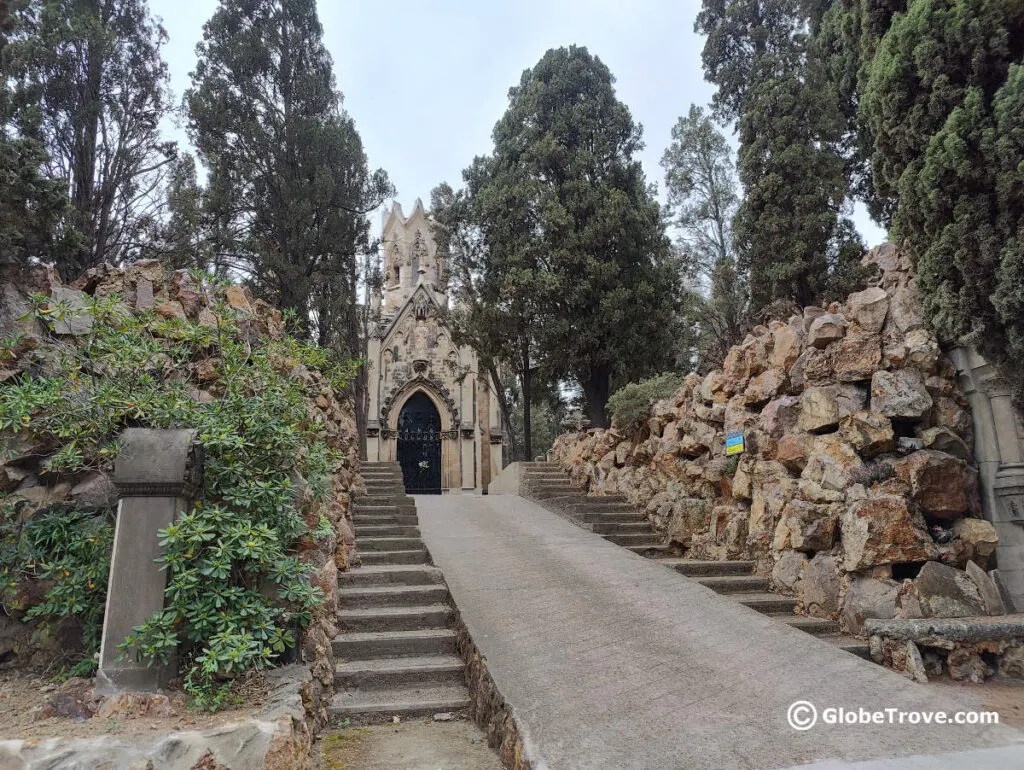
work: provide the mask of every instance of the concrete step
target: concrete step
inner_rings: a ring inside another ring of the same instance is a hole
[[[443,582],[421,586],[386,585],[376,586],[340,586],[338,590],[338,604],[347,609],[364,609],[376,607],[404,607],[421,606],[425,604],[438,604],[447,600],[449,594]]]
[[[442,571],[433,566],[425,565],[368,565],[340,573],[338,577],[339,586],[358,586],[362,587],[374,585],[422,585],[443,584]]]
[[[357,523],[366,526],[418,526],[418,517],[414,514],[403,514],[399,513],[385,514],[374,514],[356,513],[353,517],[353,524]]]
[[[719,593],[728,594],[736,593],[767,592],[768,582],[766,578],[747,575],[718,575],[716,576],[698,576],[693,578],[699,583]]]
[[[871,660],[870,647],[868,643],[853,637],[841,634],[827,634],[819,637],[822,641],[826,641],[849,653],[870,661]]]
[[[403,492],[402,494],[356,494],[353,498],[353,503],[356,508],[365,506],[368,507],[379,507],[383,506],[392,507],[396,506],[409,509],[415,510],[415,501]]]
[[[414,502],[410,500],[410,504],[397,504],[393,503],[375,504],[363,502],[354,504],[353,509],[353,516],[358,514],[371,515],[396,514],[407,516],[417,516]]]
[[[776,617],[791,626],[816,636],[821,636],[835,634],[839,632],[839,627],[837,623],[831,620],[787,614],[772,614],[772,617]]]
[[[548,499],[554,497],[561,497],[571,493],[573,489],[569,487],[558,487],[544,486],[542,487],[535,487],[527,489],[527,495],[532,498],[538,500]]]
[[[427,563],[427,553],[425,549],[420,549],[389,551],[376,551],[360,552],[361,563],[368,566],[375,565],[398,565],[421,564]]]
[[[368,537],[372,538],[379,537],[420,537],[420,531],[417,526],[405,525],[367,525],[361,524],[358,520],[354,520],[354,528],[357,540],[361,537]]]
[[[395,461],[374,461],[370,462],[365,462],[361,463],[361,469],[400,469],[401,467],[399,462]]]
[[[345,609],[338,613],[339,624],[343,630],[356,632],[411,631],[441,628],[445,628],[452,616],[451,607],[441,604],[430,605]]]
[[[588,497],[580,501],[567,504],[567,508],[575,512],[582,513],[613,513],[630,512],[645,515],[639,511],[632,505],[626,502],[609,502],[600,498]]]
[[[376,659],[399,656],[457,654],[456,632],[450,629],[420,629],[416,630],[373,632],[353,632],[341,634],[332,641],[334,655],[344,661],[359,659]]]
[[[425,685],[418,687],[388,689],[350,690],[336,694],[328,710],[332,721],[339,722],[344,719],[361,716],[366,718],[398,716],[406,719],[431,717],[434,713],[460,711],[469,707],[470,701],[468,690],[464,686],[442,685]]]
[[[605,522],[607,521],[596,522],[591,525],[592,531],[603,535],[649,533],[653,531],[649,522],[644,518],[643,520],[633,521],[617,521]]]
[[[712,561],[685,559],[665,560],[665,564],[672,567],[681,574],[689,576],[739,575],[750,575],[755,567],[755,561]]]
[[[626,534],[609,534],[604,537],[608,540],[620,546],[661,546],[660,538],[650,528],[645,532]]]
[[[660,558],[678,553],[672,546],[660,544],[642,545],[630,545],[624,547],[633,552],[651,558]]]
[[[633,510],[628,512],[591,512],[591,511],[575,514],[574,517],[586,523],[596,524],[610,522],[648,522],[647,516],[640,512]]]
[[[336,682],[338,687],[343,689],[398,688],[419,685],[461,685],[465,683],[465,663],[456,655],[425,655],[371,660],[356,660],[338,665],[336,669]]]
[[[405,493],[405,486],[400,482],[386,482],[376,483],[370,482],[365,485],[366,490],[368,495],[381,495],[383,494],[398,495]]]
[[[414,537],[360,537],[358,541],[358,548],[360,552],[364,554],[371,551],[386,551],[415,550],[422,547],[422,539]]]
[[[751,593],[743,592],[741,593],[729,594],[731,598],[746,606],[766,614],[791,613],[796,605],[796,599],[777,594],[757,592]]]
[[[448,590],[443,583],[422,585],[375,585],[363,586],[359,585],[343,586],[339,588],[339,605],[346,609],[412,606],[441,603],[448,599]]]

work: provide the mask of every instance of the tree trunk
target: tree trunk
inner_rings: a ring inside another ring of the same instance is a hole
[[[610,367],[606,365],[600,365],[592,368],[588,378],[581,383],[583,389],[586,405],[586,411],[592,427],[604,428],[609,426],[606,414],[606,407],[610,393]]]
[[[512,426],[510,418],[510,409],[498,370],[490,360],[480,362],[490,376],[490,381],[498,401],[502,422],[503,438],[508,440],[509,454],[512,460],[518,459],[518,444]],[[509,460],[503,455],[503,465]]]
[[[522,374],[521,378],[522,386],[523,410],[524,440],[524,460],[528,462],[533,461],[532,442],[531,410],[532,390],[532,374],[530,366],[529,343],[524,341],[522,352]]]
[[[91,38],[84,42],[82,79],[78,84],[75,109],[78,124],[75,128],[74,142],[70,162],[71,205],[74,210],[76,224],[84,238],[72,265],[65,267],[69,275],[63,277],[68,280],[72,280],[96,263],[97,219],[95,192],[97,153],[101,104],[101,91],[103,72],[103,53],[98,42]],[[84,4],[86,12],[99,14],[98,5],[90,0]]]

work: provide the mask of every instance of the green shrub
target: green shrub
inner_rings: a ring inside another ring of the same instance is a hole
[[[0,508],[0,601],[8,612],[26,609],[20,606],[17,590],[22,581],[28,579],[47,581],[50,585],[41,602],[26,610],[25,619],[35,620],[46,628],[69,618],[79,624],[82,635],[82,649],[79,655],[71,654],[70,658],[81,657],[73,669],[74,675],[87,675],[95,668],[94,654],[99,650],[113,536],[113,510],[83,511],[53,506],[23,522],[11,504],[5,502]]]
[[[132,315],[113,297],[91,303],[92,330],[72,343],[55,340],[46,347],[46,376],[24,377],[0,390],[0,428],[60,445],[43,463],[43,473],[74,473],[93,468],[109,468],[118,451],[117,438],[125,426],[196,429],[205,453],[204,484],[196,506],[160,533],[164,553],[160,560],[168,575],[165,609],[149,618],[120,645],[124,652],[152,662],[165,660],[176,649],[185,671],[186,687],[202,706],[215,708],[227,698],[225,681],[247,670],[271,665],[280,654],[296,643],[294,630],[307,624],[321,597],[296,553],[300,538],[320,539],[332,535],[329,519],[313,514],[309,525],[305,513],[327,499],[331,475],[343,459],[323,442],[323,417],[309,406],[313,391],[302,369],[319,369],[334,388],[344,388],[355,369],[353,362],[334,362],[329,352],[292,338],[255,340],[240,331],[236,314],[219,301],[209,300],[216,323],[200,324],[147,312]],[[40,617],[71,610],[84,622],[101,624],[106,578],[101,586],[96,580],[87,604],[73,604],[70,583],[66,603],[32,611]],[[197,363],[217,377],[216,399],[202,403],[194,397]],[[36,315],[53,327],[64,311],[36,296]],[[84,518],[67,521],[69,542],[77,542],[93,525]],[[197,275],[208,298],[216,297],[219,289]],[[101,541],[109,559],[110,537]],[[305,489],[294,482],[301,475]]]
[[[623,430],[632,431],[638,430],[649,416],[652,405],[659,400],[670,396],[681,387],[684,376],[677,373],[667,372],[637,383],[629,383],[618,390],[609,398],[608,409],[617,427]]]

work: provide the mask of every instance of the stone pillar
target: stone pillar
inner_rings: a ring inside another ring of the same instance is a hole
[[[202,475],[202,450],[195,440],[195,430],[131,429],[122,434],[120,455],[115,464],[114,479],[121,496],[118,508],[96,686],[97,692],[108,693],[118,690],[154,690],[165,686],[176,673],[176,661],[172,657],[166,665],[139,663],[132,654],[123,657],[117,648],[136,626],[164,607],[167,574],[154,560],[161,555],[157,533],[189,507],[200,488]]]
[[[1017,611],[1024,610],[1024,453],[1017,427],[1017,416],[1009,389],[993,367],[972,348],[958,346],[949,350],[949,356],[958,369],[960,384],[971,406],[975,440],[974,453],[978,463],[983,506],[986,517],[995,527],[999,540],[996,553],[999,579]]]

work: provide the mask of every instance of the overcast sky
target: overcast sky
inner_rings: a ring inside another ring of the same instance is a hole
[[[648,179],[664,191],[664,176],[658,161],[670,140],[670,129],[691,103],[707,104],[714,90],[703,79],[700,58],[702,39],[692,31],[700,0],[384,0],[338,0],[318,3],[327,47],[333,57],[338,87],[362,137],[372,168],[383,167],[397,188],[399,200],[407,213],[418,196],[428,205],[431,189],[444,180],[458,188],[462,171],[475,156],[491,151],[491,129],[507,107],[507,91],[549,48],[578,44],[600,57],[616,78],[617,94],[643,126],[646,146],[641,158]],[[176,99],[187,89],[203,25],[217,7],[217,0],[150,0],[153,13],[162,18],[170,39],[165,51]],[[870,247],[884,240],[884,233],[860,210],[854,218]],[[184,132],[175,131],[183,143]]]

